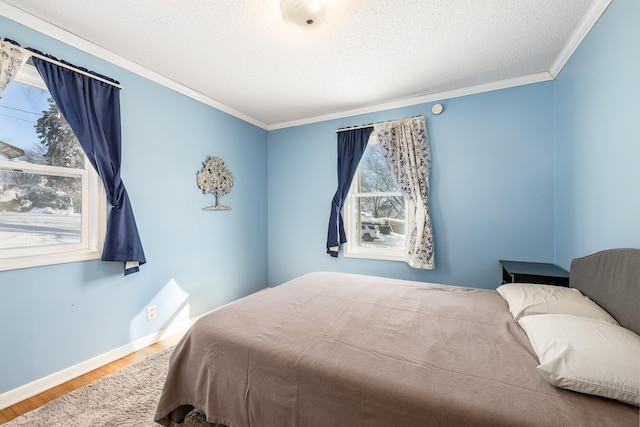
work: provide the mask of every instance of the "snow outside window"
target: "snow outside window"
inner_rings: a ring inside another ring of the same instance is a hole
[[[373,137],[369,142],[360,162],[344,207],[345,228],[347,236],[347,242],[344,248],[344,256],[351,257],[403,261],[406,249],[406,232],[410,214],[409,203],[398,189],[380,152],[378,145]]]
[[[2,93],[0,101],[0,270],[5,270],[100,258],[106,229],[106,197],[100,178],[87,160],[75,136],[51,97],[38,73],[32,65],[25,64],[17,76]]]

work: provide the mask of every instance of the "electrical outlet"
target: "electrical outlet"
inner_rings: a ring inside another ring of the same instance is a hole
[[[156,306],[154,305],[152,306],[147,307],[147,319],[148,321],[152,320],[156,318]]]

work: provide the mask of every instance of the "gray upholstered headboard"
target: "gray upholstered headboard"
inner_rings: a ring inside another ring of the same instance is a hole
[[[580,258],[574,259],[571,264],[570,273],[570,287],[576,288],[606,310],[624,327],[640,335],[640,249],[610,249]]]

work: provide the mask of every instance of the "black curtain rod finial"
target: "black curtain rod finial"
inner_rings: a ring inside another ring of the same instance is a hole
[[[21,47],[19,43],[11,39],[5,38],[1,39],[11,44],[15,45],[19,47]]]

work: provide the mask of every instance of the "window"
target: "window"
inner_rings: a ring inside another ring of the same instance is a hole
[[[0,104],[0,270],[4,270],[100,258],[106,227],[106,197],[100,178],[88,161],[75,136],[52,99],[37,71],[32,65],[25,64],[16,78],[9,84],[1,95]]]
[[[351,257],[404,261],[407,241],[406,236],[407,225],[411,219],[410,215],[409,202],[398,189],[384,160],[375,139],[371,138],[360,162],[344,206],[345,222],[345,231],[347,235],[347,242],[344,248],[344,256]]]

